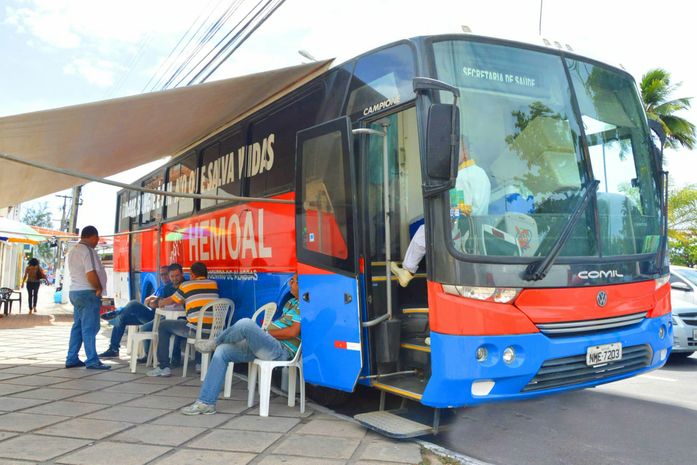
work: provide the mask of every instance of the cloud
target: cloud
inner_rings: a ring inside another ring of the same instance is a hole
[[[88,82],[98,87],[107,88],[113,85],[115,81],[115,75],[123,70],[123,67],[113,62],[101,59],[96,60],[92,60],[84,58],[74,60],[63,68],[63,72],[68,75],[73,75],[82,77]]]

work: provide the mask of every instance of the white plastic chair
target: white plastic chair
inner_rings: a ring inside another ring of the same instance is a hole
[[[288,373],[289,377],[288,384],[288,406],[292,408],[295,404],[296,380],[296,374],[295,369],[297,368],[299,374],[300,390],[300,412],[304,414],[305,408],[305,387],[301,355],[302,343],[291,361],[268,361],[256,359],[250,364],[250,371],[248,379],[248,407],[252,407],[254,403],[255,392],[257,377],[257,373],[259,373],[259,390],[260,404],[259,415],[262,417],[268,417],[269,411],[269,407],[272,372],[274,368],[283,367],[289,367]]]
[[[277,308],[277,304],[273,302],[265,304],[255,311],[251,319],[256,322],[259,315],[263,313],[263,319],[261,323],[261,329],[266,331],[272,320]],[[234,371],[234,362],[229,362],[226,371],[224,389],[224,397],[229,398],[231,394],[232,383]],[[250,369],[248,365],[248,379]]]
[[[136,373],[138,355],[141,349],[141,343],[147,340],[151,341],[150,349],[147,356],[146,366],[154,365],[155,349],[157,346],[159,323],[162,318],[156,314],[154,318],[152,331],[131,331],[131,326],[128,326],[129,329],[127,343],[127,347],[130,342],[130,349],[131,353],[130,364],[131,373]]]
[[[195,337],[191,337],[187,338],[184,358],[183,372],[182,376],[186,377],[188,365],[190,347],[192,347],[195,354],[195,342],[215,338],[223,328],[229,312],[234,312],[234,302],[229,299],[217,299],[203,306],[199,312],[196,333]],[[212,307],[213,321],[211,327],[210,332],[206,333],[203,332],[203,318],[206,311]],[[204,380],[211,354],[206,352],[202,353],[200,379]]]

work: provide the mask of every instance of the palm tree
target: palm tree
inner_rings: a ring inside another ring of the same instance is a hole
[[[640,86],[642,99],[648,117],[661,123],[666,133],[666,147],[674,149],[681,147],[693,149],[696,143],[695,125],[689,121],[675,114],[680,111],[689,109],[691,105],[691,97],[668,100],[673,92],[679,88],[680,84],[671,84],[671,74],[663,69],[658,68],[650,70],[643,75]]]

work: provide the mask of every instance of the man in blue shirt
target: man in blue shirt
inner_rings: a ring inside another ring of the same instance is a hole
[[[113,325],[109,349],[98,356],[102,358],[118,358],[121,340],[127,325],[142,325],[152,321],[155,314],[156,302],[157,298],[166,298],[173,294],[184,279],[183,271],[181,265],[174,263],[168,266],[164,266],[160,268],[160,277],[163,282],[153,295],[147,297],[142,305],[139,301],[131,301],[118,311],[116,317],[109,321],[109,324]]]
[[[219,394],[223,384],[227,368],[229,362],[249,362],[255,359],[270,360],[290,360],[295,356],[300,344],[300,318],[298,300],[298,286],[296,273],[289,281],[290,290],[293,297],[284,305],[282,316],[271,323],[267,332],[263,330],[252,320],[248,318],[241,319],[232,326],[223,331],[214,339],[198,342],[195,347],[202,352],[211,352],[215,350],[198,398],[194,404],[181,409],[181,413],[187,415],[210,414],[216,413],[215,406]]]

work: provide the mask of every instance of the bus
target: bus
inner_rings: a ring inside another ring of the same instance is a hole
[[[175,192],[254,197],[254,201],[165,197],[128,189],[118,192],[116,230],[114,253],[118,297],[138,299],[156,289],[156,269],[162,264],[205,262],[224,296],[235,301],[234,320],[248,316],[267,301],[282,305],[290,296],[288,278],[298,272],[305,381],[331,397],[365,385],[412,402],[439,409],[530,398],[612,382],[662,367],[670,353],[672,338],[666,245],[666,179],[633,78],[625,71],[564,49],[465,34],[416,37],[386,45],[347,61],[230,125],[141,179],[135,186]],[[427,433],[438,425],[419,425],[389,411],[380,410],[357,416],[367,426],[399,438]],[[464,205],[467,194],[458,182],[463,149],[488,178],[484,204],[473,210]],[[423,225],[426,255],[408,286],[402,287],[390,271],[390,262],[400,262],[414,234]]]

